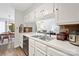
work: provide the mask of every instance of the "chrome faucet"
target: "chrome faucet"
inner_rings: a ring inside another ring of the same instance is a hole
[[[42,30],[44,34],[44,39],[48,38],[47,37],[47,30]]]

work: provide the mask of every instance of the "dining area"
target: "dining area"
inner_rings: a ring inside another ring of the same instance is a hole
[[[0,34],[0,56],[8,56],[6,55],[11,56],[15,56],[22,55],[20,56],[25,55],[23,51],[22,51],[20,47],[16,48],[14,48],[14,42],[15,36],[14,32],[3,32],[1,33]]]
[[[13,32],[3,32],[1,33],[0,34],[0,42],[1,44],[5,44],[5,40],[7,40],[7,44],[13,41],[11,40],[15,37]]]

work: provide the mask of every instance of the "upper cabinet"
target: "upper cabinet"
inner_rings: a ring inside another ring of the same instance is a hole
[[[56,11],[57,11],[57,17],[58,25],[62,25],[73,24],[79,24],[79,4],[75,3],[68,3],[70,4],[66,3],[60,3],[62,4],[57,4],[58,7]]]
[[[36,18],[41,18],[47,16],[45,15],[50,16],[48,15],[53,14],[53,4],[44,4],[42,5],[36,9]]]
[[[25,21],[36,21],[40,19],[40,18],[44,18],[51,17],[55,18],[56,21],[58,25],[62,25],[73,24],[79,24],[79,19],[78,21],[79,17],[79,4],[77,3],[54,3],[56,4],[50,3],[45,3],[43,4],[42,4],[34,9],[32,11],[25,15],[25,18],[24,16]]]
[[[47,4],[42,4],[38,7],[34,9],[29,13],[24,16],[25,21],[36,21],[41,18],[46,17],[52,15],[53,18],[53,4],[51,3],[45,3]]]
[[[31,22],[36,20],[34,19],[36,14],[35,14],[34,10],[33,12],[31,12],[25,15],[24,18],[25,23],[26,22]]]

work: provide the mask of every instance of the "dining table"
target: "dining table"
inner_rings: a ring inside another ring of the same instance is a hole
[[[6,38],[8,40],[8,42],[14,37],[14,33],[12,32],[4,32],[0,34],[0,39],[2,44]]]

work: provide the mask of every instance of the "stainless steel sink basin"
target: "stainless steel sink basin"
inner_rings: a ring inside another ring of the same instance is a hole
[[[34,35],[32,37],[38,38],[43,36],[41,35]]]
[[[47,41],[51,41],[52,40],[51,37],[47,36],[39,35],[33,35],[32,37],[41,39],[42,40]]]

